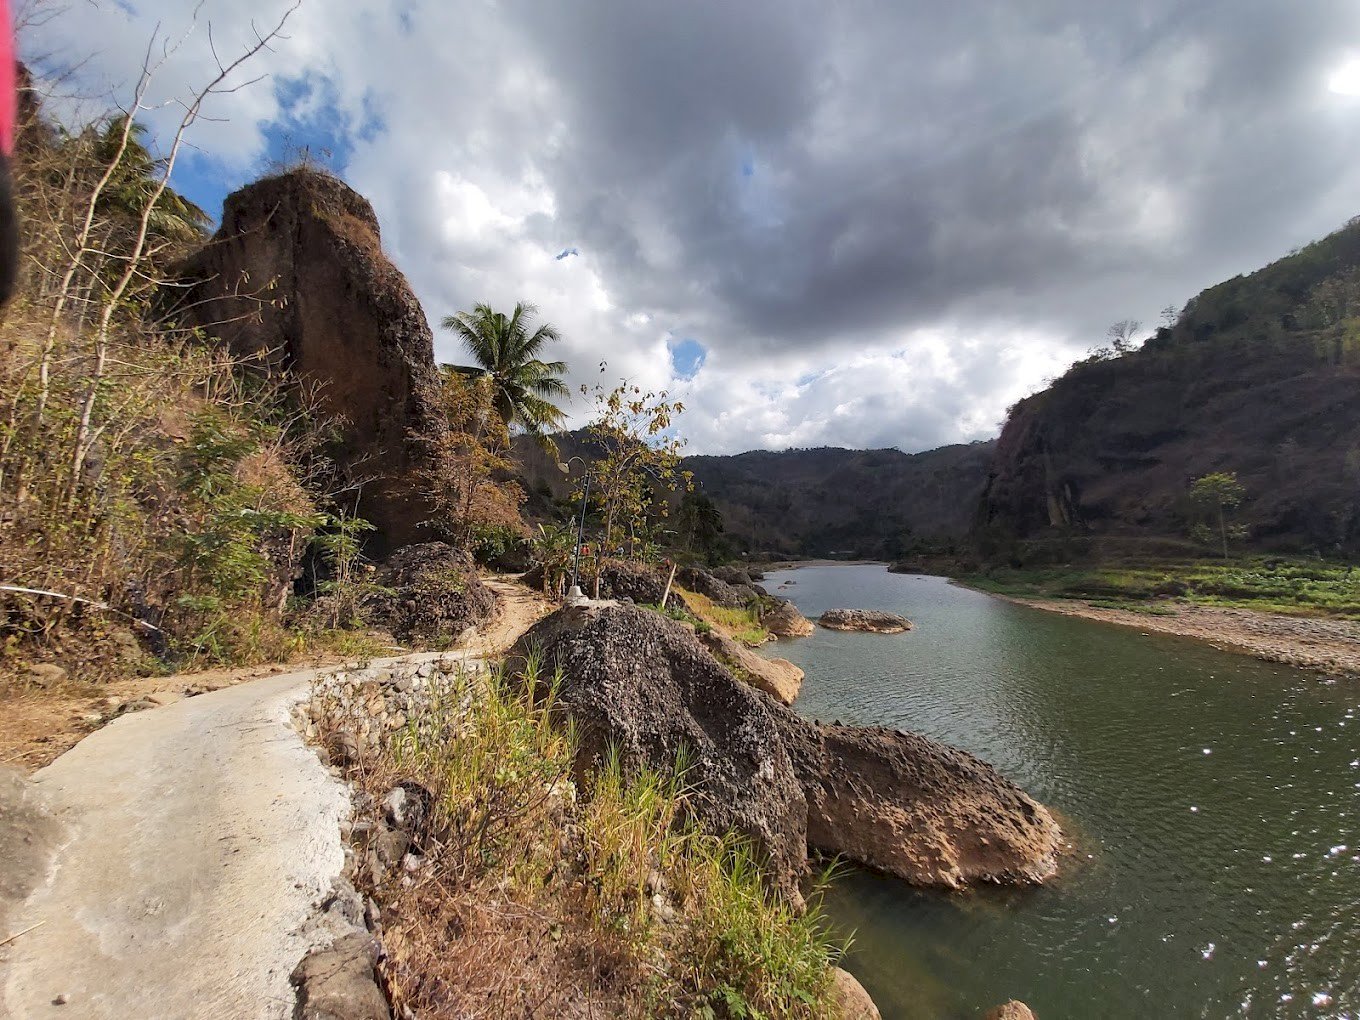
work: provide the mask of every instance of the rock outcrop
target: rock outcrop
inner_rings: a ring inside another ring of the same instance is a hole
[[[806,869],[806,801],[769,709],[774,704],[723,668],[685,627],[650,610],[621,605],[567,607],[539,622],[519,640],[509,656],[511,668],[522,667],[526,656],[539,651],[545,671],[561,670],[564,677],[556,698],[576,723],[584,767],[602,758],[612,746],[627,766],[671,770],[684,753],[695,786],[692,802],[701,821],[714,832],[734,830],[748,837],[769,860],[776,885],[797,900],[797,881]]]
[[[296,968],[289,979],[298,992],[294,1016],[301,1020],[388,1020],[392,1014],[378,982],[377,973],[378,947],[376,941],[365,933],[355,932],[336,940],[332,945],[309,954]]]
[[[982,1020],[1036,1020],[1035,1015],[1026,1004],[1017,1000],[1012,1000],[988,1011]]]
[[[833,969],[832,978],[831,1001],[835,1011],[834,1015],[844,1020],[881,1020],[880,1011],[860,982],[850,973],[839,967]]]
[[[218,233],[177,271],[186,286],[179,306],[181,318],[225,342],[234,354],[292,374],[315,393],[321,410],[342,425],[335,461],[354,483],[362,482],[358,513],[377,526],[376,546],[392,548],[418,540],[429,511],[411,483],[426,455],[410,434],[438,426],[423,391],[435,378],[432,335],[426,317],[407,281],[382,251],[379,224],[369,203],[342,182],[322,172],[295,170],[256,182],[227,197]]]
[[[600,568],[599,575],[600,582],[599,595],[601,599],[627,600],[640,605],[659,605],[665,592],[667,576],[657,569],[635,562],[619,560],[606,560]],[[667,601],[668,606],[684,608],[684,601],[673,586]],[[591,594],[588,584],[583,580],[581,585]]]
[[[785,705],[791,705],[796,700],[805,675],[802,669],[782,658],[764,658],[743,645],[712,629],[696,632],[701,643],[726,667],[736,676]]]
[[[1062,833],[1048,811],[987,764],[965,752],[918,735],[884,729],[817,724],[783,711],[775,716],[805,793],[808,809],[807,833],[810,847],[847,858],[921,886],[956,888],[973,883],[1043,882],[1055,874]]]
[[[462,639],[466,632],[490,619],[495,606],[495,596],[481,581],[470,558],[447,544],[435,542],[402,547],[379,566],[376,577],[380,591],[366,601],[364,609],[371,623],[385,627],[399,640],[427,643],[466,643]]]
[[[676,581],[687,589],[709,599],[715,604],[724,608],[743,609],[757,596],[750,584],[740,587],[735,586],[702,569],[691,567],[680,567],[676,574]]]
[[[760,613],[760,622],[770,633],[779,638],[793,638],[811,636],[816,628],[797,609],[791,601],[775,597],[763,601]]]
[[[533,627],[511,653],[512,667],[537,650],[547,669],[563,671],[558,701],[576,722],[586,762],[615,746],[628,764],[670,769],[686,747],[697,787],[694,805],[701,820],[714,831],[734,829],[751,837],[768,855],[778,885],[789,890],[805,867],[808,846],[923,885],[954,888],[973,882],[1040,882],[1053,875],[1061,834],[1048,811],[977,758],[923,737],[881,729],[816,724],[740,682],[681,624],[638,607],[596,605],[565,608]]]
[[[906,618],[894,613],[872,610],[844,609],[832,609],[822,614],[818,621],[823,628],[845,631],[856,631],[887,634],[902,633],[912,629],[912,623]]]

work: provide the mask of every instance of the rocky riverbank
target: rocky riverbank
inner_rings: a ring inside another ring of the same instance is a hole
[[[1084,601],[1036,599],[997,595],[1007,601],[1050,612],[1206,641],[1218,648],[1250,655],[1263,660],[1349,677],[1360,677],[1360,621],[1289,616],[1243,609],[1181,604],[1158,603],[1158,614],[1094,606]]]

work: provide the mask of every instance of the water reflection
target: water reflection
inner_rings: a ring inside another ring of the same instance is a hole
[[[1009,997],[1026,1000],[1040,1017],[1354,1017],[1360,1014],[1360,769],[1356,689],[1178,639],[1019,608],[930,578],[889,574],[878,567],[828,567],[770,575],[767,587],[793,577],[798,585],[779,590],[811,617],[833,607],[885,609],[910,616],[917,629],[899,636],[828,632],[776,647],[809,673],[798,708],[809,716],[914,729],[978,753],[1064,815],[1080,836],[1081,856],[1054,886],[1035,890],[992,890],[954,896],[917,893],[876,875],[856,874],[839,883],[829,904],[837,920],[859,930],[852,965],[888,1017],[973,1017]]]

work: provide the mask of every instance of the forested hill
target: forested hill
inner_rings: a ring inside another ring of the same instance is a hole
[[[1231,514],[1242,547],[1354,555],[1360,548],[1360,220],[1252,274],[1211,287],[1192,300],[1175,321],[1133,352],[1102,351],[1075,365],[1049,388],[1015,405],[1004,428],[978,517],[977,538],[995,555],[1042,556],[1046,543],[1066,555],[1082,551],[1082,536],[1096,537],[1095,547],[1188,541],[1199,513],[1187,496],[1192,481],[1211,472],[1235,472],[1245,492],[1241,507]]]
[[[686,458],[682,466],[695,474],[696,491],[712,499],[721,512],[731,551],[756,556],[822,556],[894,558],[923,547],[931,549],[963,537],[970,527],[991,460],[994,443],[982,442],[911,454],[889,449],[871,451],[828,448],[749,452],[733,456],[699,456]],[[530,494],[564,496],[568,489],[565,478],[542,451],[521,439],[515,444]],[[557,437],[562,459],[589,453],[581,432]]]

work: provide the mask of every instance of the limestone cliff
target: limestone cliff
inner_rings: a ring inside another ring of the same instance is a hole
[[[181,314],[230,346],[234,352],[289,371],[316,390],[323,412],[343,422],[334,460],[353,483],[360,483],[359,512],[378,527],[378,545],[388,549],[427,537],[418,525],[429,515],[410,484],[424,454],[409,432],[427,426],[432,416],[421,391],[435,376],[432,333],[422,309],[404,276],[383,253],[378,221],[370,204],[340,180],[310,170],[295,170],[253,183],[227,197],[218,233],[179,270],[187,286]]]

